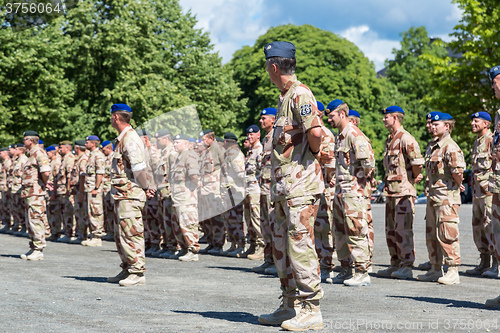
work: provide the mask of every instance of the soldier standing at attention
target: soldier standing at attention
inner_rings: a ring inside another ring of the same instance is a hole
[[[390,106],[384,110],[383,123],[390,133],[387,139],[383,161],[385,170],[386,214],[385,224],[386,240],[390,256],[390,267],[386,269],[377,271],[377,275],[384,277],[391,277],[399,279],[413,279],[412,269],[415,258],[415,252],[413,227],[415,212],[416,183],[421,180],[421,172],[424,162],[418,143],[412,135],[405,130],[401,124],[404,117],[404,110],[398,106]]]
[[[85,180],[85,187],[86,201],[89,220],[89,231],[91,235],[90,239],[82,241],[81,245],[95,247],[102,246],[102,241],[104,220],[103,199],[103,191],[102,187],[103,183],[103,176],[105,172],[105,155],[99,150],[100,138],[94,135],[86,137],[86,147],[90,153],[86,167]]]
[[[43,250],[46,246],[45,233],[45,225],[47,224],[46,199],[45,200],[46,192],[45,188],[49,177],[50,171],[50,164],[46,152],[38,146],[39,134],[34,131],[27,131],[23,133],[24,139],[24,144],[28,152],[29,158],[24,166],[22,178],[22,196],[25,200],[26,208],[26,217],[28,221],[30,240],[30,250],[25,254],[21,255],[21,259],[34,260],[44,260]]]
[[[4,225],[0,232],[4,233],[10,230],[11,224],[11,216],[9,206],[11,205],[8,192],[7,181],[8,171],[12,163],[8,150],[8,148],[2,148],[0,151],[0,156],[2,160],[2,164],[0,166],[0,203],[0,215],[1,221]]]
[[[85,146],[87,140],[76,140],[74,148],[76,155],[76,160],[73,168],[71,172],[70,183],[70,192],[74,197],[74,213],[76,225],[71,228],[73,233],[78,237],[71,236],[70,242],[74,244],[81,244],[82,240],[87,237],[88,221],[88,212],[85,204],[84,187],[84,180],[82,176],[86,171],[86,166],[88,159],[87,150]],[[66,229],[67,232],[69,236],[70,229]]]
[[[60,196],[61,203],[61,207],[59,212],[63,226],[63,237],[58,239],[59,242],[68,243],[71,241],[74,236],[74,196],[71,192],[70,183],[69,185],[72,170],[73,170],[75,163],[75,157],[72,152],[72,145],[70,141],[61,141],[59,147],[59,152],[62,157],[62,163],[58,173],[55,178],[55,193]]]
[[[114,206],[111,195],[111,167],[112,165],[114,145],[109,141],[103,141],[101,144],[102,151],[105,156],[105,172],[103,176],[103,196],[104,218],[104,230],[107,234],[100,239],[109,241],[114,240]]]
[[[114,283],[118,282],[120,286],[131,286],[145,284],[145,253],[144,230],[142,215],[142,211],[145,205],[146,195],[152,195],[148,191],[147,177],[145,171],[146,167],[144,146],[142,141],[136,132],[130,125],[130,120],[132,116],[132,110],[127,104],[114,104],[111,108],[111,124],[119,134],[116,140],[112,168],[112,186],[111,191],[115,205],[115,241],[120,258],[122,271],[116,277],[108,278],[108,282]]]
[[[295,73],[296,62],[295,55],[295,46],[289,42],[278,41],[265,45],[266,66],[270,81],[278,87],[281,93],[279,97],[278,108],[273,138],[271,198],[275,206],[275,229],[273,235],[275,243],[274,259],[280,280],[283,299],[279,308],[271,314],[261,315],[258,320],[263,324],[278,325],[287,330],[307,329],[322,329],[322,318],[319,302],[323,295],[321,284],[319,265],[314,242],[314,222],[318,209],[320,196],[324,189],[320,165],[316,158],[319,153],[322,140],[321,133],[321,122],[315,98],[309,88],[297,80]]]
[[[9,183],[10,194],[12,199],[12,204],[14,208],[12,211],[13,215],[14,224],[11,230],[16,233],[25,232],[27,227],[26,222],[25,201],[22,197],[22,180],[24,167],[28,159],[25,154],[25,147],[21,144],[15,144],[12,157],[12,172]]]
[[[458,227],[459,219],[458,213],[461,202],[460,193],[465,165],[463,154],[459,147],[451,137],[452,132],[455,122],[451,115],[444,113],[439,113],[431,120],[433,132],[436,138],[428,145],[425,156],[425,164],[429,187],[429,194],[426,211],[426,243],[432,268],[426,274],[417,276],[418,280],[426,282],[436,281],[442,284],[456,284],[460,283],[458,268],[460,260],[459,231]],[[443,276],[442,269],[443,261],[448,267],[447,273]]]
[[[45,149],[50,162],[51,170],[47,187],[49,193],[48,214],[48,220],[50,228],[51,234],[47,239],[49,241],[57,241],[60,237],[62,230],[61,207],[61,197],[56,193],[55,188],[55,181],[57,174],[58,174],[62,164],[62,159],[57,150],[55,146],[50,146]]]

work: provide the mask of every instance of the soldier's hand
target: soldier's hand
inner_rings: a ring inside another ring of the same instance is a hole
[[[94,196],[95,198],[96,194],[97,196],[98,190],[95,189],[91,191],[93,197]]]
[[[336,182],[335,179],[336,178],[332,178],[329,183],[329,184],[330,187],[334,187]]]
[[[462,183],[460,186],[460,192],[464,192],[465,191],[465,187]]]
[[[420,182],[423,178],[423,174],[420,173],[414,180],[414,184],[415,182],[416,184]]]
[[[151,199],[152,198],[155,196],[156,191],[153,189],[148,189],[146,192],[146,194],[147,198]]]
[[[316,157],[321,164],[328,164],[332,163],[333,159],[333,156],[327,152],[321,151],[316,156]]]

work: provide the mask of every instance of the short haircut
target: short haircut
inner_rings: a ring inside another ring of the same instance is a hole
[[[397,118],[400,123],[402,123],[404,118],[404,114],[402,113],[396,113]]]
[[[207,136],[209,138],[213,139],[213,140],[215,139],[215,135],[214,132],[210,132],[204,135]]]
[[[448,131],[451,136],[452,131],[454,128],[455,123],[455,119],[451,119],[449,120],[444,120],[442,121],[446,124],[449,124],[449,131]]]
[[[360,122],[360,118],[355,116],[352,116],[348,117],[348,118],[355,121],[355,125],[358,126],[359,126]]]
[[[292,75],[295,73],[296,65],[296,59],[293,59],[281,57],[271,57],[266,60],[267,65],[276,65],[277,67],[283,75]]]
[[[131,119],[132,115],[132,113],[131,112],[123,111],[115,111],[114,114],[117,114],[120,120],[120,121],[125,123],[130,124]]]

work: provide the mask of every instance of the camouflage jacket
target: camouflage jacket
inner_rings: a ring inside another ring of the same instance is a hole
[[[51,169],[48,182],[49,181],[54,182],[54,180],[61,167],[62,163],[62,157],[56,151],[54,157],[51,161],[49,158],[50,162],[50,165]]]
[[[333,173],[330,176],[332,179],[335,178],[335,169],[336,165],[335,152],[336,136],[328,129],[323,125],[321,126],[322,132],[322,138],[321,151],[328,154],[333,158],[331,162],[326,164],[321,165],[325,186],[324,194],[330,195],[334,193],[335,186],[330,186],[329,180],[328,182],[329,177],[327,177],[327,172]]]
[[[12,164],[12,160],[10,158],[8,159],[3,161],[0,166],[0,192],[4,192],[8,190],[7,183],[8,176],[9,174],[9,170]]]
[[[162,150],[160,159],[158,163],[156,174],[156,181],[159,194],[161,198],[167,198],[171,196],[171,192],[169,176],[171,167],[174,163],[178,155],[173,146],[173,144],[170,144]]]
[[[200,195],[206,195],[210,193],[218,193],[220,190],[220,172],[221,166],[223,162],[224,156],[224,150],[219,142],[214,141],[209,148],[205,150],[201,156],[200,161],[201,165],[200,170],[202,187],[200,189]]]
[[[12,194],[13,193],[20,193],[22,186],[22,179],[24,167],[28,159],[25,154],[22,154],[17,157],[13,158],[12,172],[12,176],[9,181],[8,187],[10,188]]]
[[[104,169],[105,171],[103,177],[102,184],[103,182],[103,193],[108,193],[111,189],[111,169],[113,158],[114,153],[111,153],[107,156],[105,156],[105,165]]]
[[[335,194],[340,194],[347,197],[352,196],[356,196],[371,197],[371,180],[375,165],[374,153],[369,140],[358,127],[349,122],[338,136],[335,149],[336,167],[336,177]]]
[[[42,179],[41,174],[46,172],[50,172],[50,166],[48,157],[45,151],[38,145],[34,145],[30,150],[28,154],[28,160],[24,166],[22,180],[22,197],[40,196],[44,196],[47,194],[45,189],[45,185]]]
[[[157,169],[160,158],[160,153],[158,149],[155,145],[150,145],[150,147],[145,147],[145,160],[147,165],[146,172],[147,177],[148,181],[148,186],[153,189],[156,189],[155,174],[155,173]]]
[[[389,135],[386,141],[383,163],[385,170],[385,186],[384,191],[387,196],[394,197],[406,196],[407,195],[416,196],[416,191],[413,174],[412,167],[416,165],[423,165],[425,161],[421,154],[419,146],[414,137],[410,134],[402,126],[394,133]]]
[[[492,195],[492,194],[489,190],[489,183],[492,172],[492,163],[491,148],[493,140],[493,134],[489,130],[484,135],[476,139],[472,151],[472,185],[474,197],[479,198]]]
[[[291,205],[302,203],[302,197],[318,195],[324,191],[324,184],[320,165],[310,150],[306,134],[309,129],[321,126],[321,121],[315,98],[309,88],[297,80],[294,74],[286,84],[284,91],[279,98],[277,115],[274,126],[273,143],[273,150],[271,160],[272,165],[271,184],[271,201],[288,200]]]
[[[85,192],[90,192],[94,190],[96,183],[96,176],[100,174],[101,175],[105,175],[105,161],[106,157],[105,156],[100,149],[97,148],[91,151],[86,165],[86,169],[84,174],[85,178],[85,184],[84,188]],[[102,189],[103,184],[102,180],[99,189]]]
[[[489,187],[489,191],[493,193],[500,193],[500,132],[497,128],[500,118],[500,109],[498,109],[495,114],[494,127],[495,128],[493,136],[493,142],[491,146],[491,150],[492,162],[490,181]]]
[[[248,150],[245,160],[245,167],[246,189],[247,193],[260,194],[260,190],[259,183],[260,173],[257,167],[257,162],[259,155],[263,152],[263,147],[260,142],[256,142],[254,146]]]
[[[259,179],[261,195],[270,195],[271,172],[272,168],[271,161],[271,157],[273,149],[272,144],[272,140],[274,129],[270,129],[272,130],[268,133],[267,133],[262,142],[262,150],[261,154],[257,158],[257,168],[259,171],[260,175]]]
[[[223,187],[232,189],[233,196],[238,193],[242,196],[244,196],[245,190],[245,157],[239,147],[237,143],[233,145],[228,147],[224,155],[224,159],[222,167],[222,178],[221,182]]]
[[[138,182],[134,173],[145,171],[146,167],[144,146],[142,141],[137,133],[132,127],[128,126],[120,133],[115,142],[115,146],[111,171],[111,193],[114,200],[134,200],[145,201],[146,197],[145,193],[141,186]]]
[[[83,153],[79,156],[75,157],[76,159],[72,171],[71,169],[70,182],[70,186],[75,188],[78,192],[79,188],[79,185],[80,175],[85,174],[86,170],[86,166],[88,159],[88,155],[85,153]]]
[[[57,195],[62,195],[67,193],[67,183],[71,177],[71,173],[74,167],[75,163],[75,155],[71,152],[69,152],[63,157],[61,166],[57,175],[55,176],[54,181]]]
[[[200,174],[199,158],[197,153],[189,149],[187,149],[180,153],[179,153],[174,163],[171,168],[171,177],[170,175],[171,183],[172,199],[175,206],[194,205],[198,205],[198,182],[191,179],[191,176]]]
[[[431,200],[431,204],[435,206],[446,205],[461,204],[460,189],[460,184],[456,183],[452,176],[454,174],[462,174],[465,167],[465,163],[462,151],[449,134],[445,134],[441,140],[433,140],[427,149],[425,156],[425,162],[426,172],[429,182],[429,193],[428,200]]]

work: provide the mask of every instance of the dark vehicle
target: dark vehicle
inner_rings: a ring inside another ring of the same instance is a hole
[[[461,198],[462,204],[467,203],[471,203],[473,198],[472,183],[472,174],[473,176],[472,170],[468,169],[466,169],[463,174],[464,179],[463,180],[462,184],[463,184],[465,188],[465,192],[461,192]]]
[[[386,199],[383,193],[384,191],[385,184],[383,181],[376,186],[376,189],[373,193],[372,191],[371,199],[371,203],[385,203]]]

